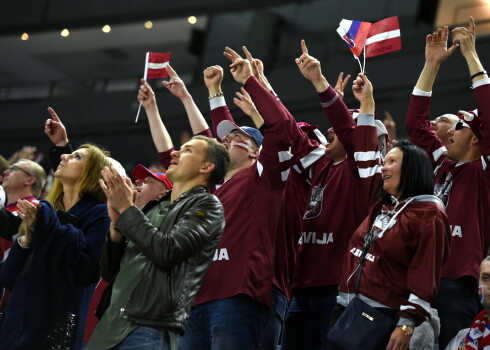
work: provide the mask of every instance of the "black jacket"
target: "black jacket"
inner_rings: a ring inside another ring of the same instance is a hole
[[[224,212],[220,201],[214,195],[207,193],[206,188],[199,186],[184,193],[170,205],[168,213],[160,227],[153,226],[142,212],[133,206],[122,213],[116,224],[116,229],[141,249],[148,259],[140,281],[131,296],[125,308],[121,310],[121,317],[127,318],[136,324],[157,327],[170,328],[182,334],[188,320],[192,304],[220,240],[224,229]],[[126,243],[113,243],[108,239],[102,258],[102,277],[108,281],[113,281],[118,271]],[[157,210],[161,202],[169,199],[168,195],[158,201],[154,201],[145,206],[144,211]]]

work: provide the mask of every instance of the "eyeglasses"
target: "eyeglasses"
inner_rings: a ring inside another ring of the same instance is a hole
[[[4,171],[4,173],[7,171],[11,172],[19,170],[23,172],[27,175],[29,176],[33,176],[32,174],[25,170],[19,167],[14,165],[15,166],[12,166]]]
[[[463,122],[459,121],[460,122],[457,122],[454,128],[456,132],[457,131],[461,130],[465,127],[464,126]]]

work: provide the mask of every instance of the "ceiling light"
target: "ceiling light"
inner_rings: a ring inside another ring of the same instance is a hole
[[[65,29],[62,30],[60,34],[62,37],[68,37],[70,34],[69,30],[65,28]]]
[[[29,35],[27,33],[23,33],[21,36],[21,40],[25,41],[29,39]]]
[[[188,22],[191,24],[195,24],[197,22],[197,18],[194,16],[189,16],[188,18]]]
[[[111,27],[109,25],[105,25],[102,29],[103,32],[105,33],[109,33],[111,31]]]
[[[150,29],[153,27],[153,23],[152,21],[148,21],[144,23],[145,28]]]

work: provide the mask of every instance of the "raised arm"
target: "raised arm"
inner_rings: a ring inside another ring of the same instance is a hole
[[[449,48],[447,47],[448,39],[448,33],[449,31],[446,25],[443,29],[440,28],[432,34],[427,35],[426,39],[425,54],[425,64],[416,84],[416,88],[426,92],[431,92],[433,85],[441,64],[445,60],[454,52],[458,45],[457,43]]]
[[[73,152],[70,142],[69,142],[66,129],[59,117],[52,107],[48,107],[48,112],[52,118],[46,120],[45,125],[45,132],[46,134],[54,145],[54,146],[49,149],[49,154],[52,168],[55,170],[59,164],[60,160],[62,154],[69,154]]]
[[[333,127],[336,134],[348,153],[352,155],[354,151],[354,142],[352,138],[352,132],[356,125],[350,113],[342,100],[334,89],[330,85],[322,73],[320,62],[315,58],[309,55],[305,41],[301,40],[302,55],[295,60],[298,67],[303,76],[312,83],[319,96],[323,108],[326,115]]]
[[[406,122],[406,126],[410,141],[424,149],[431,159],[434,166],[442,159],[441,157],[446,153],[446,149],[441,141],[437,136],[429,120],[430,110],[430,99],[434,82],[442,62],[448,58],[458,46],[454,45],[449,48],[447,47],[448,37],[448,28],[444,27],[443,29],[439,28],[435,33],[427,35],[425,49],[425,63],[417,82],[412,95],[407,113]]]
[[[452,43],[460,45],[461,52],[467,63],[473,86],[473,88],[478,108],[478,119],[480,123],[481,140],[479,140],[482,153],[486,159],[487,165],[490,165],[490,80],[478,56],[475,41],[475,23],[473,17],[469,18],[469,28],[458,27],[453,30],[454,39]]]
[[[214,134],[219,139],[217,135],[217,127],[221,121],[228,120],[234,123],[234,120],[228,108],[221,88],[221,84],[223,79],[223,71],[222,67],[218,65],[214,65],[206,68],[203,72],[204,81],[209,93],[210,112]]]
[[[208,130],[209,130],[209,127],[203,116],[194,101],[192,97],[188,91],[184,83],[170,65],[167,66],[167,71],[170,77],[170,81],[164,81],[163,84],[173,95],[180,99],[186,111],[191,128],[194,135],[202,134]]]

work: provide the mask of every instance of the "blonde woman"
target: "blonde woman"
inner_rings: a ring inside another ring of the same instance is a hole
[[[22,235],[16,241],[0,272],[0,283],[12,292],[0,330],[0,349],[22,350],[45,348],[67,342],[64,346],[73,346],[74,336],[68,338],[56,336],[56,331],[67,327],[76,328],[75,315],[81,315],[80,325],[84,320],[94,284],[99,279],[99,261],[103,244],[110,222],[107,212],[106,198],[98,182],[103,167],[111,164],[105,151],[91,144],[85,144],[71,154],[63,154],[54,175],[55,181],[46,201],[42,201],[36,206],[26,201],[18,201],[23,223]]]

